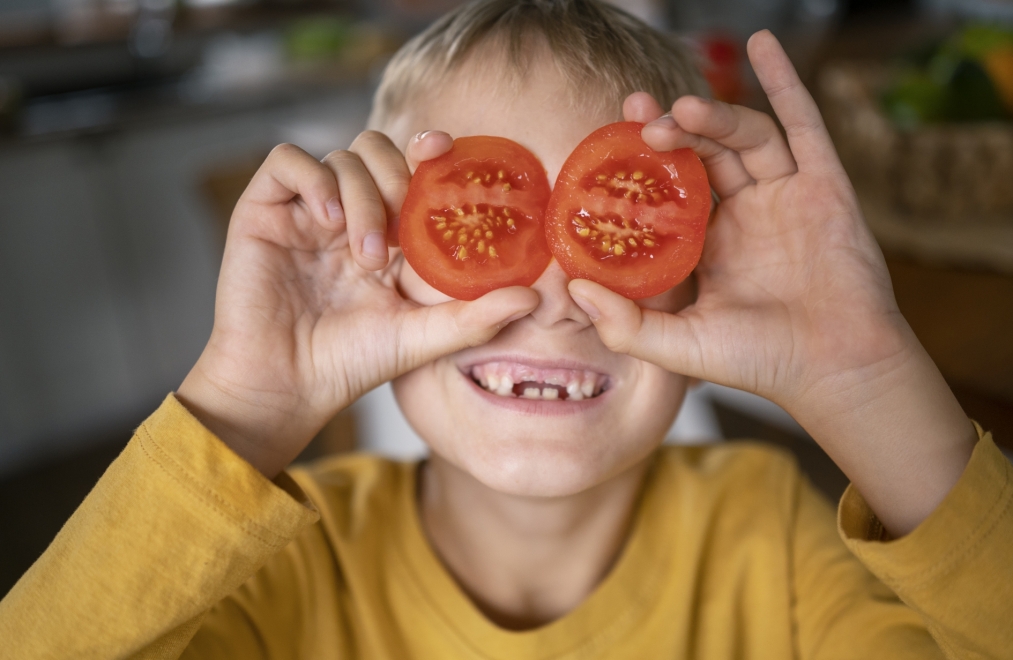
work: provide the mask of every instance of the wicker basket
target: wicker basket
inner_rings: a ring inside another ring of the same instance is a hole
[[[917,223],[976,224],[1013,224],[1013,124],[1005,122],[930,125],[907,131],[898,130],[880,110],[878,97],[890,80],[890,70],[880,65],[836,64],[824,68],[819,81],[821,103],[828,126],[846,169],[857,187],[874,195],[891,207],[893,212]]]

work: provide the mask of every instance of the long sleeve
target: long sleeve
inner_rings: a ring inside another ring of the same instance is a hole
[[[183,651],[209,609],[243,583],[303,529],[317,520],[317,514],[299,487],[284,473],[271,483],[206,430],[172,395],[141,427],[49,547],[0,603],[0,638],[5,656],[26,660],[38,658],[176,658]]]
[[[941,660],[944,656],[919,614],[903,603],[894,592],[873,575],[842,543],[836,528],[833,507],[806,480],[800,479],[796,499],[795,530],[792,557],[797,654],[803,660],[841,660],[857,658],[880,658],[894,660]]]
[[[961,478],[937,509],[911,533],[897,540],[883,541],[883,527],[856,489],[849,487],[841,501],[838,523],[841,535],[850,550],[874,573],[922,617],[934,637],[950,659],[1013,659],[1013,486],[1013,467],[997,448],[989,435],[979,428],[980,439]]]

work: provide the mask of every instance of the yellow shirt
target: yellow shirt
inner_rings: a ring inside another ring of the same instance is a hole
[[[831,508],[812,490],[788,455],[757,444],[731,443],[709,447],[661,449],[655,456],[629,540],[612,572],[579,607],[554,623],[526,632],[503,631],[485,619],[456,585],[424,538],[414,500],[416,466],[363,455],[335,457],[269,482],[215,438],[171,397],[149,418],[40,559],[0,604],[0,658],[231,658],[560,660],[582,658],[776,659],[885,658],[1013,658],[1013,468],[984,433],[961,480],[929,519],[903,539],[882,543],[876,519],[853,488],[844,495],[839,511],[840,537]]]

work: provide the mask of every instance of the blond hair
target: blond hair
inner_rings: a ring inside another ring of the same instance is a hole
[[[633,91],[647,91],[666,108],[684,94],[708,95],[708,90],[692,52],[675,37],[658,31],[622,10],[598,0],[474,0],[448,13],[405,44],[388,63],[374,98],[370,126],[385,127],[406,110],[408,103],[420,101],[426,92],[435,89],[478,48],[492,45],[497,55],[504,55],[515,80],[522,80],[540,46],[546,46],[565,80],[573,106],[609,117],[620,117],[622,100]]]

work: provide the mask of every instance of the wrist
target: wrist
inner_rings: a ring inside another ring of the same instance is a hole
[[[959,479],[969,460],[979,436],[931,359],[911,333],[903,348],[881,363],[850,373],[835,374],[809,390],[790,412],[822,446],[862,494],[889,532],[896,538],[908,533],[935,510]]]
[[[175,396],[202,424],[238,455],[271,479],[284,470],[309,442],[326,420],[314,425],[315,416],[304,410],[294,395],[287,393],[257,392],[223,381],[213,368],[209,368],[203,355],[178,388]]]

